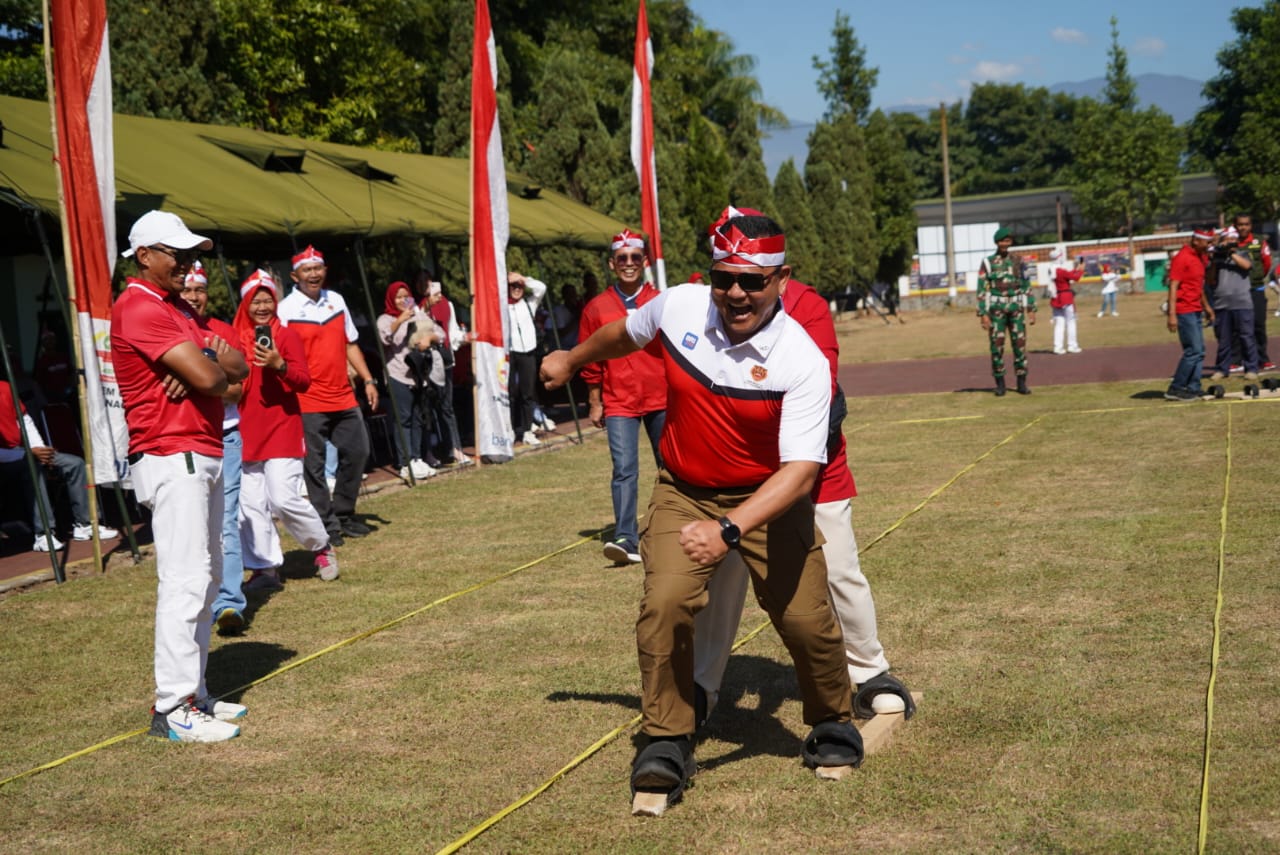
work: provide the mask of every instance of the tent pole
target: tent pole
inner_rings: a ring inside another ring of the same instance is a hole
[[[376,327],[377,314],[372,298],[365,265],[363,245],[363,240],[358,238],[354,244],[356,259],[371,320],[374,325],[374,336],[382,365],[381,371],[388,397],[391,403],[391,413],[394,424],[394,429],[401,442],[397,444],[397,448],[402,447],[408,450],[409,459],[405,461],[405,467],[408,473],[410,486],[415,487],[417,482],[411,464],[413,449],[409,449],[409,436],[405,433],[396,397],[392,392],[386,351]]]
[[[564,386],[569,402],[579,444],[584,442],[578,410],[570,381]],[[555,319],[555,303],[550,287],[548,287],[545,297],[547,304],[552,327],[552,333],[557,351],[563,349]],[[533,251],[535,262],[543,275],[547,275],[545,266],[542,261],[540,248],[535,247]]]
[[[218,263],[231,299],[231,303],[233,310],[237,308],[239,303],[239,296],[237,288],[233,285],[228,273],[225,256],[220,242],[217,249]]]
[[[31,482],[34,501],[44,528],[44,535],[54,577],[57,583],[63,583],[65,578],[58,554],[54,547],[54,522],[50,517],[50,509],[41,497],[45,492],[39,479],[43,478],[42,473],[38,471],[25,428],[18,390],[10,359],[2,325],[0,325],[0,350],[3,354],[4,369],[11,393],[12,405],[24,452],[24,457]]]
[[[87,441],[85,460],[90,481],[94,482],[92,465],[91,438],[88,434],[86,401],[86,391],[83,387],[84,369],[78,342],[78,326],[71,323],[70,300],[59,300],[67,330],[72,336],[71,352],[79,381],[77,388],[83,433],[82,445]],[[112,485],[127,541],[135,565],[141,562],[141,554],[137,542],[133,522],[128,512],[121,483],[118,478]],[[91,524],[94,528],[95,564],[98,573],[106,569],[101,556],[100,541],[97,534],[97,498],[96,483],[90,483],[88,487],[90,506]],[[50,244],[38,211],[32,213],[51,276],[56,283],[56,272]]]

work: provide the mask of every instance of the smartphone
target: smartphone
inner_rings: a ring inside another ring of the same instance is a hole
[[[255,325],[255,343],[265,349],[272,349],[273,343],[270,325]]]

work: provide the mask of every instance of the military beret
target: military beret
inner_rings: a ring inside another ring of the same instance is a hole
[[[993,238],[993,242],[998,242],[1004,239],[1011,237],[1011,231],[1006,227],[1000,227],[995,231]]]

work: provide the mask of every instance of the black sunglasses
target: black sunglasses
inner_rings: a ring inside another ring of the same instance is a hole
[[[196,249],[175,249],[161,245],[150,245],[149,249],[163,253],[173,258],[178,265],[189,266],[199,259],[201,252]]]
[[[717,290],[724,291],[730,290],[736,282],[743,291],[749,293],[759,292],[765,289],[770,281],[777,273],[778,269],[766,274],[754,273],[746,273],[714,269],[709,272],[709,279],[711,287]]]
[[[615,255],[613,259],[616,264],[628,263],[637,264],[642,264],[645,259],[645,255],[641,253],[633,253],[631,254],[621,254]]]

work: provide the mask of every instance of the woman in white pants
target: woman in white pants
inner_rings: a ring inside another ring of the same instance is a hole
[[[338,564],[324,524],[302,488],[305,451],[302,420],[297,395],[309,387],[311,380],[300,338],[277,320],[278,287],[269,272],[259,269],[241,285],[241,303],[233,324],[252,359],[240,406],[243,444],[240,525],[244,566],[254,574],[244,585],[245,591],[270,591],[282,588],[278,570],[284,559],[273,516],[279,519],[288,532],[305,548],[313,553],[315,570],[321,579],[331,581],[338,577]]]
[[[1050,289],[1055,354],[1074,353],[1082,352],[1078,343],[1077,330],[1077,316],[1075,303],[1074,284],[1084,275],[1079,265],[1073,262],[1068,268],[1056,267]],[[1064,252],[1060,249],[1055,249],[1050,254],[1050,259],[1055,262],[1064,261]]]

